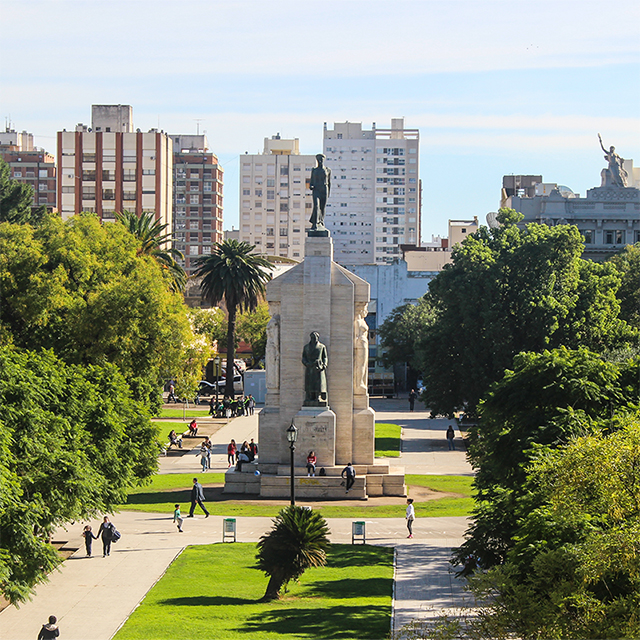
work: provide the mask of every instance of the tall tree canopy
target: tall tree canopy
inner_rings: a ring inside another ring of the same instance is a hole
[[[511,210],[501,210],[499,217],[503,225],[496,229],[481,228],[453,250],[452,261],[431,283],[426,299],[435,311],[435,321],[423,329],[416,341],[417,358],[420,362],[425,382],[424,401],[434,412],[448,414],[463,408],[473,412],[491,383],[500,379],[520,351],[538,352],[563,345],[573,349],[583,346],[597,352],[622,344],[633,337],[634,331],[618,317],[619,303],[616,296],[621,280],[616,266],[582,260],[583,242],[577,227],[569,225],[551,227],[531,223],[522,230],[515,226],[521,215]]]
[[[172,233],[164,233],[168,226],[155,219],[154,212],[144,212],[139,216],[134,212],[126,210],[120,213],[116,213],[116,219],[127,228],[130,233],[140,242],[138,255],[152,256],[162,268],[169,274],[172,290],[183,292],[187,281],[187,276],[182,266],[176,261],[185,259],[183,254],[178,250],[171,247]]]
[[[45,208],[33,209],[33,190],[31,186],[10,178],[10,166],[0,157],[0,222],[25,223],[37,222],[43,217]]]
[[[202,278],[201,285],[203,296],[213,307],[224,301],[228,314],[226,382],[225,395],[232,397],[234,393],[233,381],[237,314],[242,311],[254,311],[265,291],[266,284],[271,278],[270,270],[274,267],[269,261],[253,252],[254,246],[247,243],[234,240],[227,240],[216,245],[211,255],[197,259],[198,268],[195,275]]]
[[[138,254],[138,241],[120,224],[101,225],[94,215],[82,215],[65,222],[54,216],[47,216],[37,227],[4,223],[0,224],[0,338],[19,347],[36,350],[45,347],[70,364],[115,364],[140,398],[150,402],[158,398],[158,380],[172,374],[183,361],[183,345],[192,343],[192,332],[181,296],[169,291],[163,271],[153,258]]]
[[[36,353],[2,346],[0,356],[0,592],[13,603],[27,599],[34,584],[43,581],[60,559],[48,538],[56,526],[109,511],[125,500],[127,488],[155,472],[157,462],[156,430],[143,403],[135,401],[125,380],[114,365],[67,365],[48,351]]]

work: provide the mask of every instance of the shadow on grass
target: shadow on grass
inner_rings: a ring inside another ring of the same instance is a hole
[[[381,578],[352,579],[348,578],[347,579],[320,581],[316,581],[307,587],[305,595],[316,596],[340,599],[361,597],[361,593],[366,593],[368,597],[388,597],[392,595],[392,579]]]
[[[333,606],[320,610],[316,608],[284,608],[264,611],[257,615],[249,616],[243,623],[238,625],[236,632],[249,634],[270,633],[297,638],[326,638],[339,639],[380,640],[388,635],[390,624],[390,610],[388,606]]]
[[[159,604],[173,606],[231,606],[256,604],[258,600],[243,598],[216,596],[194,596],[192,597],[184,597],[170,598],[160,601]]]
[[[375,451],[400,451],[400,438],[390,437],[375,437]]]
[[[354,545],[343,545],[335,544],[330,547],[328,554],[327,563],[330,567],[342,568],[354,566],[377,566],[375,565],[388,566],[392,561],[394,551],[390,548],[387,550],[388,554],[381,554],[381,548],[365,545],[356,546]]]
[[[145,504],[152,504],[173,503],[171,504],[190,502],[191,490],[176,490],[174,491],[160,491],[130,494],[127,499],[126,505]]]

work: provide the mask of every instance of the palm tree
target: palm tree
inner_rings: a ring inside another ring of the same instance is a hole
[[[164,246],[172,240],[172,233],[164,233],[168,225],[156,220],[153,212],[144,212],[139,216],[134,212],[125,210],[120,213],[116,213],[117,220],[125,226],[131,234],[135,236],[141,243],[137,255],[147,255],[153,257],[163,269],[169,273],[171,280],[171,289],[176,292],[182,292],[186,286],[187,276],[183,268],[176,260],[183,260],[184,256],[179,250]]]
[[[266,283],[271,279],[270,271],[273,267],[268,260],[252,252],[255,247],[247,243],[234,240],[227,240],[216,244],[211,255],[197,259],[198,268],[195,273],[196,278],[202,276],[201,290],[205,299],[214,307],[224,300],[228,313],[226,381],[225,397],[234,397],[233,381],[234,371],[236,323],[237,312],[254,311],[257,307],[260,298],[264,295]]]
[[[257,556],[258,567],[270,577],[268,585],[262,601],[271,601],[280,597],[280,591],[290,580],[299,578],[308,568],[326,565],[326,553],[330,544],[328,538],[329,530],[325,519],[317,512],[297,506],[289,506],[282,510],[275,519],[273,529],[259,539]]]

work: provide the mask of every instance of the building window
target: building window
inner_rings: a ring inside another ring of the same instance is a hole
[[[84,153],[83,156],[83,162],[95,162],[96,157],[94,153]]]
[[[143,169],[142,172],[143,175],[155,175],[155,169]]]
[[[199,196],[197,195],[190,195],[190,204],[198,204],[199,202]]]

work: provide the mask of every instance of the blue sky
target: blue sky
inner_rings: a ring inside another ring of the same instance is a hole
[[[238,224],[238,155],[261,151],[263,138],[279,133],[284,137],[299,137],[302,153],[317,153],[322,147],[322,122],[352,120],[387,128],[392,117],[404,116],[406,126],[420,129],[423,190],[423,240],[446,232],[447,218],[483,217],[497,207],[502,176],[508,173],[536,173],[581,193],[599,184],[599,174],[605,163],[597,141],[597,132],[624,157],[640,161],[640,4],[635,0],[602,1],[440,0],[241,1],[143,0],[0,0],[0,21],[5,25],[0,42],[0,116],[10,117],[15,128],[36,133],[36,144],[55,152],[55,131],[90,121],[90,104],[120,103],[133,105],[135,126],[144,130],[157,126],[171,133],[195,133],[198,118],[225,170],[225,228]]]

